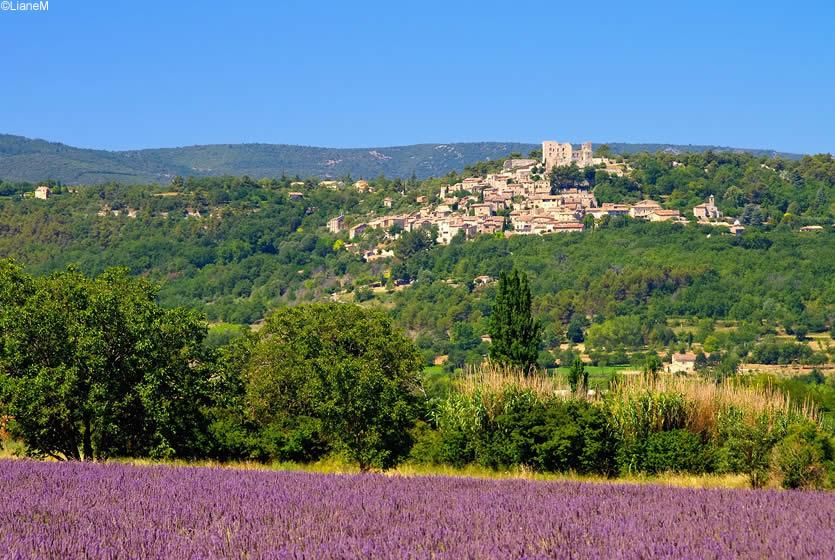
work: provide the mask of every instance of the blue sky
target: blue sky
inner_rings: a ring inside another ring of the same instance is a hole
[[[87,147],[121,149],[212,143],[264,142],[343,147],[388,146],[423,142],[572,140],[714,144],[805,152],[835,152],[835,2],[710,2],[464,2],[448,1],[328,2],[262,1],[236,2],[50,0],[47,13],[0,11],[0,131]]]

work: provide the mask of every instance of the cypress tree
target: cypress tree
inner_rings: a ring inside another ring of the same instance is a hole
[[[521,367],[527,372],[536,367],[541,337],[541,324],[533,319],[531,309],[531,295],[526,274],[514,270],[511,274],[501,273],[497,294],[490,318],[490,331],[491,339],[490,356],[493,361],[511,364]]]

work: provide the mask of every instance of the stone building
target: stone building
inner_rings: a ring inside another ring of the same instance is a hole
[[[334,233],[339,233],[343,229],[344,223],[344,215],[340,215],[334,218],[333,218],[328,221],[327,225],[329,232]]]
[[[693,208],[693,213],[696,218],[700,220],[720,219],[722,215],[715,203],[714,195],[710,195],[708,202],[698,205]]]
[[[48,186],[40,186],[35,189],[34,193],[34,197],[37,199],[47,200],[51,196],[52,192]]]
[[[676,353],[672,355],[671,362],[667,368],[669,373],[692,373],[695,369],[696,355],[691,352],[687,352],[683,353]]]
[[[587,167],[593,165],[593,159],[592,142],[586,142],[582,144],[580,150],[574,150],[570,143],[561,143],[553,141],[544,141],[542,145],[543,159],[542,159],[546,172],[550,171],[554,166],[566,166],[574,163],[581,168]]]

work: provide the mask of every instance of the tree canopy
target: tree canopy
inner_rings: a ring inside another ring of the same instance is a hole
[[[157,289],[145,280],[132,278],[125,269],[111,269],[92,279],[72,269],[45,277],[30,277],[11,261],[0,261],[0,404],[13,419],[11,430],[34,455],[87,460],[120,455],[189,456],[202,447],[202,407],[205,403],[206,372],[201,366],[202,343],[207,326],[195,311],[161,308],[155,301]]]
[[[313,427],[321,433],[324,445],[344,450],[364,469],[390,466],[409,450],[410,442],[408,429],[416,418],[420,384],[421,361],[414,345],[395,327],[383,312],[346,304],[327,303],[303,305],[278,310],[269,317],[256,342],[244,371],[247,413],[260,431],[279,435],[286,440],[289,434]],[[299,418],[307,425],[299,426]]]
[[[490,333],[491,337],[490,358],[498,362],[504,362],[519,366],[527,371],[536,366],[541,338],[541,325],[533,318],[531,310],[531,294],[526,273],[515,270],[509,274],[502,273],[499,279],[499,284],[490,318]]]

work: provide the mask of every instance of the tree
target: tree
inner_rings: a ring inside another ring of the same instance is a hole
[[[653,352],[647,355],[644,362],[643,368],[643,372],[645,376],[653,380],[657,378],[657,374],[661,369],[663,365],[658,355]]]
[[[567,338],[574,343],[579,343],[584,341],[584,330],[588,325],[587,318],[579,314],[573,314],[570,319],[567,328]]]
[[[12,435],[21,439],[29,455],[71,460],[93,460],[116,456],[194,456],[202,452],[206,443],[202,407],[206,401],[207,370],[201,363],[201,345],[207,331],[204,322],[195,312],[180,309],[166,310],[156,304],[156,288],[145,280],[131,279],[126,269],[111,269],[92,279],[72,270],[36,279],[25,275],[17,265],[0,261],[0,400],[13,418]]]
[[[577,188],[583,180],[584,176],[583,172],[573,161],[570,165],[564,166],[555,166],[552,170],[549,175],[551,187],[551,193],[553,194],[561,190],[566,189]]]
[[[526,274],[515,270],[511,274],[501,273],[495,301],[490,318],[490,333],[491,337],[490,356],[493,360],[518,366],[528,371],[536,367],[541,337],[541,324],[533,318],[531,310],[531,295]]]
[[[607,144],[600,144],[595,151],[595,156],[601,158],[608,158],[612,156],[611,147]]]
[[[433,232],[429,229],[421,229],[414,231],[406,231],[401,234],[395,243],[394,250],[395,256],[399,259],[406,260],[416,255],[421,252],[430,248],[434,245],[434,239]]]
[[[568,381],[572,392],[576,392],[580,388],[587,391],[588,383],[588,374],[585,369],[584,365],[580,358],[576,357],[568,373]]]
[[[411,443],[409,431],[416,417],[420,385],[421,358],[413,343],[394,327],[384,313],[352,305],[329,303],[303,305],[279,310],[269,317],[253,350],[245,372],[247,409],[251,420],[263,434],[271,434],[285,442],[293,435],[311,436],[311,430],[320,433],[330,447],[343,450],[364,469],[390,467],[408,452]]]

